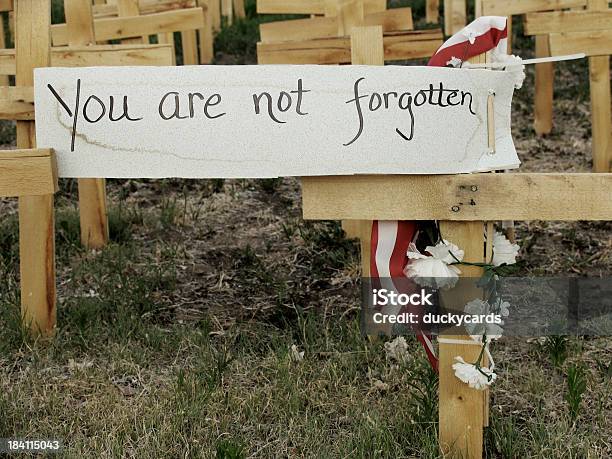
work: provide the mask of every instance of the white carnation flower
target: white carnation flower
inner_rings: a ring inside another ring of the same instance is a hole
[[[419,252],[414,243],[410,244],[407,254],[409,261],[404,271],[405,275],[409,278],[413,278],[420,285],[435,288],[440,288],[453,287],[457,281],[458,276],[461,272],[457,267],[450,264],[463,260],[464,255],[464,251],[457,246],[445,240],[444,240],[433,246],[427,246],[425,250],[432,255],[430,257]]]
[[[399,336],[392,341],[388,342],[387,341],[384,345],[386,356],[391,359],[400,362],[405,362],[408,358],[408,345],[404,337]]]
[[[289,354],[292,361],[298,362],[303,360],[305,352],[303,351],[299,351],[299,348],[294,344],[292,344],[289,349],[290,353]]]
[[[483,390],[492,384],[498,376],[487,367],[482,367],[478,368],[473,364],[466,363],[461,357],[455,357],[456,362],[452,366],[455,372],[455,376],[463,382],[469,385],[469,387],[479,390]]]
[[[495,232],[493,239],[493,255],[492,264],[495,266],[499,266],[503,264],[511,265],[516,263],[516,258],[518,255],[520,247],[518,244],[514,244],[509,241],[503,233],[499,232]]]
[[[468,332],[473,340],[480,342],[482,342],[483,337],[486,333],[488,343],[489,341],[500,339],[503,333],[503,328],[498,324],[483,322],[472,323],[465,323],[465,328]],[[472,315],[485,316],[491,313],[491,307],[489,303],[481,299],[475,299],[466,304],[463,311],[468,315]]]

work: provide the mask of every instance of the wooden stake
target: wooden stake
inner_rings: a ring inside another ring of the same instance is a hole
[[[101,178],[80,178],[78,182],[80,218],[80,225],[81,243],[88,249],[104,247],[108,242],[109,233],[106,200],[105,179]],[[70,39],[69,46],[91,45],[95,43],[95,36],[91,3],[80,0],[65,0],[64,4],[66,19]]]
[[[439,0],[426,0],[426,23],[439,23]]]
[[[535,114],[534,127],[536,134],[541,135],[549,134],[552,130],[553,120],[553,93],[554,65],[551,61],[550,63],[535,64]],[[550,56],[550,52],[549,39],[548,35],[536,35],[535,40],[535,51],[536,57],[545,57]]]
[[[610,104],[611,100],[610,81],[610,55],[596,56],[589,57],[589,68],[590,90],[592,117],[593,172],[610,172],[612,164],[612,154],[610,142],[612,130],[612,113]],[[608,0],[587,0],[587,6],[589,10],[608,10]]]
[[[353,27],[350,34],[351,50],[351,65],[384,65],[383,31],[381,26],[369,26],[367,27]],[[370,271],[371,232],[372,224],[372,220],[354,220],[341,223],[348,237],[360,238],[361,255],[362,277],[369,277]]]
[[[118,14],[119,17],[139,16],[140,14],[138,3],[138,0],[117,0]],[[121,43],[128,44],[138,43],[149,44],[149,38],[144,36],[142,37],[138,37],[123,39]]]
[[[198,0],[197,5],[203,8],[204,14],[204,19],[205,23],[203,28],[198,31],[200,59],[200,64],[210,64],[214,57],[213,20],[211,6],[210,8],[211,3],[219,0]]]
[[[245,8],[244,0],[233,0],[233,9],[236,17],[239,18],[245,18],[246,15]]]
[[[444,27],[445,35],[449,36],[452,35],[466,26],[466,0],[444,0]]]
[[[440,342],[439,347],[439,439],[442,452],[453,456],[478,459],[482,458],[483,440],[483,427],[488,424],[488,391],[480,391],[473,389],[455,377],[452,366],[455,362],[455,357],[459,356],[469,363],[475,362],[481,350],[480,346],[469,344],[450,344]],[[484,223],[479,221],[458,223],[459,222],[441,221],[440,227],[443,238],[461,247],[465,252],[464,261],[478,263],[485,262]],[[482,291],[475,286],[472,291],[466,292],[464,298],[457,298],[455,293],[451,305],[442,299],[446,307],[462,311],[466,303],[482,296]],[[471,266],[461,266],[461,276],[477,278],[482,275],[482,268]],[[472,58],[472,63],[486,63],[486,54]],[[449,338],[469,340],[468,336],[452,336]],[[490,112],[492,101],[490,96],[488,107]],[[489,130],[494,129],[493,124],[489,123]]]
[[[53,194],[19,197],[19,233],[21,292],[21,311],[23,323],[33,335],[51,336],[54,332],[56,320],[55,252]],[[18,0],[15,4],[16,86],[33,86],[33,68],[44,67],[50,65],[50,23],[51,11],[50,0]],[[17,121],[17,148],[35,148],[34,121]]]

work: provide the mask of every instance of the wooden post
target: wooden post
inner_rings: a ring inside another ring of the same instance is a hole
[[[140,14],[138,3],[138,0],[117,0],[118,16],[120,17],[139,16]],[[126,44],[135,43],[143,43],[145,44],[150,43],[148,37],[144,36],[139,38],[135,37],[133,38],[123,39],[122,43]]]
[[[593,172],[610,172],[612,164],[612,155],[610,141],[612,126],[612,114],[610,104],[611,97],[610,86],[610,56],[606,55],[589,57],[589,71],[592,120]],[[608,0],[587,0],[587,5],[589,10],[604,10],[608,9]],[[607,103],[602,103],[602,101],[607,101]]]
[[[88,249],[104,247],[108,242],[109,234],[106,198],[105,178],[80,178],[78,182],[80,218],[80,225],[81,243]],[[67,26],[69,30],[69,46],[78,46],[95,44],[92,7],[90,2],[84,2],[80,0],[65,0],[64,3]]]
[[[246,15],[245,8],[244,0],[233,0],[233,7],[234,13],[237,18],[245,18]]]
[[[203,8],[204,14],[204,19],[205,23],[203,28],[198,31],[200,59],[200,64],[210,64],[214,57],[214,45],[213,26],[212,11],[210,5],[214,2],[219,0],[198,0],[197,5]]]
[[[221,0],[221,15],[225,17],[228,25],[231,25],[233,21],[233,9],[232,0]]]
[[[383,31],[381,26],[369,26],[367,27],[353,27],[350,34],[351,50],[351,65],[384,65]],[[371,239],[372,221],[367,220],[342,221],[343,228],[349,237],[359,237],[361,257],[362,277],[369,277],[370,273],[370,261]]]
[[[444,27],[445,35],[449,36],[452,35],[466,26],[466,0],[444,0]]]
[[[467,362],[475,362],[480,352],[480,346],[469,344],[452,344],[440,342],[439,347],[439,439],[443,454],[449,454],[453,457],[482,458],[483,440],[483,427],[488,424],[488,391],[480,391],[473,389],[455,377],[452,366],[455,362],[455,357],[460,356]],[[440,226],[442,237],[462,248],[465,252],[464,261],[475,263],[485,262],[484,229],[484,221],[464,222],[441,221]],[[475,286],[472,291],[466,292],[465,298],[453,298],[453,303],[447,306],[463,309],[463,306],[473,299],[481,297],[482,292]],[[460,266],[462,277],[481,277],[482,268],[471,266]],[[475,63],[486,63],[486,55],[480,55],[470,60]],[[469,340],[467,336],[451,336],[450,339]]]
[[[550,63],[535,64],[535,112],[534,127],[536,134],[541,135],[549,134],[552,130],[553,118],[553,93],[554,65],[551,61]],[[550,56],[550,52],[549,39],[548,35],[535,35],[535,51],[536,57],[545,57]]]
[[[53,194],[37,196],[24,196],[19,198],[19,236],[21,288],[21,310],[23,323],[34,335],[51,336],[54,332],[56,319],[55,252]],[[15,0],[16,86],[33,87],[33,68],[44,67],[50,65],[50,0]],[[35,138],[34,121],[17,121],[17,148],[35,148]]]
[[[439,23],[439,0],[426,0],[426,23]]]

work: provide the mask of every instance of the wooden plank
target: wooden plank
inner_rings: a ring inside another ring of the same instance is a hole
[[[176,60],[175,45],[174,34],[170,32],[171,33],[162,33],[157,35],[159,45],[160,44],[166,44],[170,46],[172,51],[172,61],[171,65],[176,65]]]
[[[318,17],[312,18],[264,23],[260,25],[260,36],[262,42],[276,42],[338,37],[343,35],[338,35],[338,23],[336,17]],[[413,25],[411,8],[397,8],[399,9],[389,10],[379,13],[375,13],[365,16],[363,20],[363,25],[368,26],[381,25],[385,32],[405,30],[413,30]]]
[[[439,23],[439,12],[440,0],[426,0],[426,23]]]
[[[384,65],[384,56],[383,31],[381,26],[369,26],[367,27],[357,27],[353,29],[350,37],[351,51],[351,65]],[[358,221],[350,220],[342,222],[342,226],[348,238],[356,238],[360,239],[362,277],[368,277],[370,272],[370,260],[371,238],[372,221],[364,220]]]
[[[439,364],[439,431],[440,445],[444,457],[459,457],[473,459],[482,459],[484,418],[487,393],[471,388],[456,377],[452,366],[455,362],[455,357],[460,356],[467,362],[475,362],[480,352],[480,346],[469,344],[451,344],[440,342],[438,350]],[[465,262],[480,263],[484,262],[484,224],[480,221],[461,222],[441,221],[440,226],[441,233],[445,239],[456,244],[464,250],[464,258]],[[443,292],[441,300],[446,310],[462,310],[467,302],[482,296],[482,292],[476,288],[466,293],[463,298],[458,298],[456,294],[452,295],[452,303]],[[477,266],[461,266],[461,277],[480,277],[482,270]],[[468,336],[446,336],[443,338],[471,340]]]
[[[256,5],[258,14],[294,14],[321,15],[325,14],[325,0],[257,0]],[[386,8],[386,1],[382,0],[364,0],[364,13],[367,14],[384,11]]]
[[[467,23],[467,16],[466,8],[467,10],[466,0],[444,0],[444,30],[446,35],[450,36],[462,29]]]
[[[245,6],[244,0],[233,0],[233,9],[237,18],[244,18],[246,17]]]
[[[566,174],[544,173],[512,173],[504,174],[420,175],[317,177],[302,178],[303,202],[303,213],[305,219],[436,220],[470,221],[477,220],[612,220],[612,174],[596,174],[582,173]]]
[[[204,25],[204,17],[202,8],[191,8],[191,9],[171,11],[142,16],[136,16],[121,18],[107,18],[95,19],[94,24],[97,41],[120,40],[151,34],[155,35],[161,33],[201,29]],[[67,45],[69,36],[66,24],[56,24],[51,27],[51,32],[54,46]]]
[[[336,64],[349,63],[351,58],[350,49],[350,41],[348,37],[341,37],[337,38],[323,39],[277,43],[257,43],[258,63],[263,64]],[[442,43],[442,35],[440,31],[427,31],[402,32],[386,34],[383,39],[385,56],[385,62],[430,57],[439,47]]]
[[[551,62],[547,63],[536,64],[535,69],[535,112],[534,127],[536,134],[541,135],[549,134],[552,130],[553,122],[553,96],[554,64]],[[550,49],[548,36],[544,35],[537,35],[535,38],[535,47],[536,57],[545,57],[550,56]]]
[[[537,13],[533,13],[525,15],[524,28],[526,35],[537,35],[553,33],[588,32],[599,30],[608,30],[612,29],[612,10],[598,11],[583,10],[585,11],[558,11]]]
[[[4,12],[13,11],[14,9],[14,1],[12,0],[0,0],[0,12]]]
[[[53,193],[36,196],[20,196],[19,201],[19,234],[21,290],[21,312],[23,324],[34,335],[50,336],[54,333],[56,318],[55,255]],[[15,8],[16,86],[32,87],[33,83],[33,69],[50,65],[50,39],[49,32],[51,13],[50,0],[19,0]],[[35,134],[34,123],[30,121],[17,121],[17,147],[22,149],[35,148]]]
[[[0,197],[13,197],[49,195],[55,193],[58,189],[57,170],[55,162],[55,157],[50,149],[26,149],[22,150],[10,150],[0,151]]]
[[[198,32],[200,59],[200,64],[210,64],[214,57],[213,21],[212,12],[208,4],[208,0],[198,0],[198,6],[203,7],[205,25]]]
[[[351,55],[351,65],[384,65],[383,36],[383,30],[381,26],[370,26],[368,27],[355,27],[352,32],[350,37]]]
[[[52,48],[51,57],[51,65],[55,67],[78,67],[101,66],[157,66],[172,65],[172,48],[168,45],[97,45],[93,47],[60,47]],[[0,50],[0,75],[14,75],[16,71],[14,49]]]
[[[557,10],[581,7],[586,6],[586,0],[514,0],[510,1],[506,0],[482,0],[482,15],[488,15],[507,16],[524,14],[533,12]]]
[[[196,0],[164,0],[142,1],[139,1],[139,8],[140,14],[145,15],[168,11],[171,10],[183,9],[196,7]],[[108,17],[113,17],[118,15],[118,4],[103,3],[93,5],[93,13],[95,18]]]
[[[34,102],[33,87],[27,87],[7,86],[0,88],[0,119],[5,120],[34,120]]]
[[[549,42],[551,55],[555,56],[559,55],[579,53],[584,53],[588,56],[603,56],[612,54],[612,29],[605,31],[582,32],[564,33],[553,33],[549,35]]]
[[[610,80],[610,58],[611,51],[606,55],[589,57],[589,72],[592,126],[593,172],[610,172],[612,163],[612,154],[610,140],[612,133],[612,118]],[[608,9],[608,0],[588,0],[587,5],[591,13]],[[612,31],[612,16],[609,29]],[[612,48],[612,42],[609,47]]]
[[[108,214],[107,216],[105,178],[78,178],[78,187],[79,209],[81,242],[87,249],[98,249],[103,247],[108,243],[109,237]],[[69,46],[86,46],[95,44],[95,40],[92,7],[91,2],[79,0],[65,0],[64,4],[66,17],[66,22],[69,32]]]
[[[198,65],[197,33],[196,30],[187,31],[181,32],[181,43],[182,49],[183,65]]]
[[[121,18],[136,17],[140,15],[138,0],[117,0],[116,5],[117,3],[118,17]],[[149,44],[148,34],[146,33],[139,37],[127,38],[122,39],[122,43],[127,44]]]
[[[221,11],[220,0],[199,0],[202,1],[206,1],[211,13],[211,20],[213,32],[218,32],[221,28]]]
[[[226,17],[227,25],[231,25],[233,21],[233,9],[232,0],[221,0],[221,16]]]

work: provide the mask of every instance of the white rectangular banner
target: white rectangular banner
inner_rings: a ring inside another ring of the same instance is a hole
[[[52,148],[56,151],[60,177],[156,178],[171,177],[200,178],[233,178],[365,174],[440,174],[465,173],[518,167],[519,163],[511,135],[511,104],[514,87],[514,77],[503,71],[405,66],[319,66],[315,65],[255,66],[219,66],[146,67],[44,68],[35,69],[35,106],[37,145],[41,148]],[[495,152],[490,153],[487,137],[487,97],[494,93]]]

